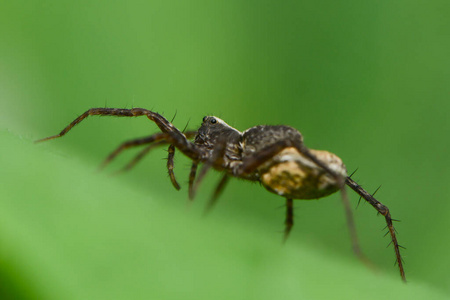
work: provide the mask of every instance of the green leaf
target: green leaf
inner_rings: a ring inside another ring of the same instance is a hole
[[[118,178],[94,173],[89,165],[50,152],[51,146],[36,144],[2,130],[0,137],[2,146],[1,151],[0,268],[4,296],[17,299],[374,299],[386,298],[417,299],[445,299],[437,291],[417,283],[403,284],[399,277],[369,270],[356,259],[349,260],[295,241],[281,246],[279,236],[263,230],[249,230],[242,221],[226,219],[216,215],[206,218],[185,209],[185,203],[170,203],[165,190],[149,195],[144,189],[137,189]]]

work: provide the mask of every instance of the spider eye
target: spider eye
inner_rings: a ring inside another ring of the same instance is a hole
[[[217,120],[215,118],[211,118],[210,121],[211,124],[213,124],[217,123]]]
[[[203,119],[203,122],[206,122],[207,118],[207,117],[206,115]]]

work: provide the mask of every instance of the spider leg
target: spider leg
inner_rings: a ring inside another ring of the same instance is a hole
[[[124,109],[108,108],[91,108],[78,117],[62,130],[59,134],[36,141],[36,142],[40,142],[57,138],[62,137],[76,125],[89,116],[97,115],[104,116],[132,117],[145,116],[156,124],[162,132],[168,134],[167,140],[187,156],[193,160],[199,160],[204,154],[203,150],[188,140],[184,134],[171,123],[159,114],[143,108]]]
[[[174,168],[174,164],[175,146],[172,144],[170,144],[168,150],[168,158],[167,163],[168,173],[171,181],[176,190],[180,190],[180,186],[176,180],[173,170]]]
[[[125,149],[130,147],[139,146],[145,144],[150,144],[141,151],[134,158],[131,162],[130,162],[121,170],[119,172],[127,171],[134,167],[149,151],[155,147],[165,144],[167,144],[167,134],[163,133],[158,133],[151,136],[141,139],[130,141],[123,144],[118,148],[105,160],[104,164],[110,161],[120,152]],[[175,147],[171,144],[168,149],[168,155],[167,166],[170,179],[175,189],[180,190],[180,186],[176,180],[175,175],[173,171],[174,167],[174,163]],[[189,131],[184,133],[187,138],[195,137],[196,131]]]
[[[117,173],[127,171],[134,167],[150,150],[158,146],[165,144],[167,144],[167,142],[163,140],[158,141],[158,142],[151,144],[146,147],[135,156],[133,160],[129,162],[126,166],[117,172]],[[181,188],[176,180],[173,170],[174,168],[174,160],[175,148],[173,145],[169,145],[169,149],[168,151],[169,153],[167,162],[168,174],[169,172],[169,177],[175,189],[180,190],[180,187]]]
[[[404,271],[403,262],[401,257],[400,248],[401,247],[398,243],[395,232],[395,229],[393,225],[393,220],[391,217],[389,209],[384,205],[374,198],[371,194],[366,191],[359,185],[353,180],[349,177],[347,177],[346,182],[347,185],[362,197],[375,208],[378,212],[384,216],[387,224],[387,227],[389,231],[394,248],[397,262],[402,280],[406,282],[405,272]]]
[[[155,143],[148,147],[143,153],[139,153],[134,160],[120,171],[119,172],[130,170],[138,162],[142,159],[145,154],[146,154],[153,148],[167,143],[168,134],[164,133],[158,133],[142,138],[130,140],[123,143],[112,152],[108,156],[102,163],[99,168],[99,171],[103,169],[123,151],[131,148],[136,147],[147,144]],[[189,131],[184,133],[187,138],[192,138],[196,133],[196,131]]]
[[[193,189],[194,187],[194,183],[198,166],[198,162],[193,162],[191,168],[189,176],[189,199],[192,200],[194,199],[195,193]]]
[[[205,209],[204,214],[207,214],[214,206],[217,202],[218,198],[222,192],[224,188],[228,182],[230,177],[226,172],[222,177],[218,184]]]
[[[154,148],[159,146],[167,144],[167,142],[163,140],[159,141],[149,145],[143,149],[126,165],[123,168],[116,172],[116,173],[120,173],[131,170],[140,160]]]
[[[127,141],[123,143],[112,152],[108,155],[108,156],[102,163],[99,168],[101,170],[105,168],[113,159],[123,151],[130,148],[152,143],[156,142],[157,146],[162,144],[157,142],[163,141],[167,138],[167,134],[163,133],[156,133],[156,134],[143,138],[136,139]]]
[[[117,172],[118,173],[126,171],[128,171],[131,169],[151,150],[156,147],[165,144],[169,143],[168,142],[164,140],[160,140],[150,145],[149,145],[139,152],[127,165]],[[188,131],[184,133],[187,138],[192,138],[198,132],[196,131]]]
[[[285,228],[283,242],[284,243],[286,242],[292,228],[294,224],[294,216],[293,199],[286,198],[286,211]]]

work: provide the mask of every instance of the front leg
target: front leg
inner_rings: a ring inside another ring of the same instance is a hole
[[[107,108],[91,108],[78,117],[62,130],[59,134],[35,141],[40,142],[62,137],[76,125],[89,116],[99,115],[100,116],[136,117],[141,116],[146,116],[158,126],[163,133],[167,133],[168,137],[167,138],[168,142],[176,147],[187,156],[193,160],[199,160],[204,155],[203,150],[188,140],[185,135],[161,115],[146,109],[140,108],[127,109]]]

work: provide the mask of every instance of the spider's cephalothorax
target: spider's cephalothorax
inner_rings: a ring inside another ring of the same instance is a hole
[[[189,197],[194,197],[197,186],[210,168],[221,171],[223,175],[206,208],[211,208],[231,176],[259,182],[269,191],[286,198],[285,240],[289,234],[293,225],[293,199],[318,199],[340,190],[345,208],[354,250],[360,259],[367,261],[361,252],[357,240],[351,211],[345,185],[347,185],[374,207],[386,220],[388,232],[390,234],[401,276],[404,281],[405,277],[400,251],[389,210],[347,175],[347,171],[341,159],[334,154],[326,151],[309,149],[303,144],[303,137],[299,131],[291,127],[282,125],[275,126],[259,125],[242,132],[230,126],[222,120],[213,116],[204,116],[202,126],[196,131],[181,132],[174,125],[159,114],[142,108],[125,109],[105,108],[92,108],[78,117],[58,134],[38,141],[45,141],[63,136],[77,124],[87,117],[93,115],[130,117],[145,116],[152,121],[160,128],[161,132],[143,138],[131,140],[120,145],[115,151],[111,153],[102,165],[102,168],[125,149],[142,145],[147,145],[125,169],[129,169],[155,146],[168,145],[168,159],[167,166],[170,178],[175,188],[180,189],[173,172],[175,148],[179,150],[193,161],[189,178]],[[197,166],[202,163],[203,167],[197,176]],[[188,139],[194,138],[193,143]]]

